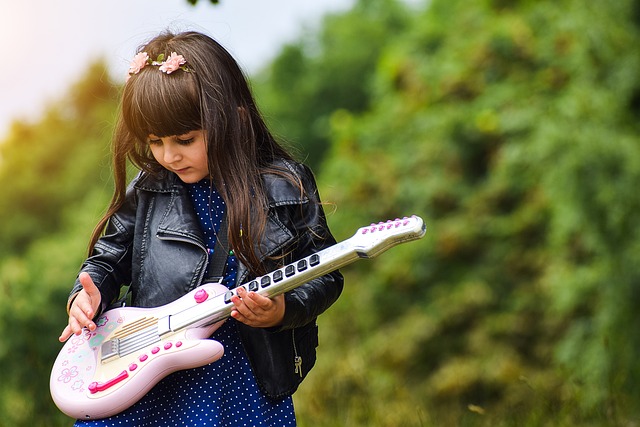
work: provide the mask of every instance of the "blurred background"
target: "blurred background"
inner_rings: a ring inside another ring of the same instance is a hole
[[[317,364],[294,397],[300,426],[636,426],[640,421],[640,268],[640,0],[515,0],[337,0],[321,2],[224,0],[217,4],[202,0],[193,5],[186,0],[90,3],[77,0],[53,3],[2,1],[0,20],[4,59],[0,71],[0,363],[0,426],[69,426],[73,421],[59,412],[49,397],[49,372],[61,345],[56,339],[66,322],[65,301],[85,252],[91,230],[111,197],[109,145],[121,84],[135,47],[163,28],[203,30],[221,41],[246,69],[260,105],[273,130],[315,170],[335,237],[342,241],[366,224],[418,213],[427,222],[426,238],[394,248],[376,259],[345,267],[346,289],[336,304],[319,319],[321,337]]]

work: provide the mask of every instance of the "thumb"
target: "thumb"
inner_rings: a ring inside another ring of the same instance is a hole
[[[100,296],[100,292],[88,273],[84,272],[81,272],[78,278],[84,290],[92,300],[97,297],[98,299]]]

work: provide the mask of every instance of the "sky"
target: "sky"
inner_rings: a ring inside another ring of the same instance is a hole
[[[0,39],[2,43],[0,66],[0,140],[5,136],[13,119],[37,120],[43,108],[61,98],[71,85],[81,77],[93,59],[106,58],[114,79],[121,75],[123,80],[136,47],[167,27],[176,30],[200,30],[212,36],[228,49],[246,72],[252,74],[274,57],[282,45],[295,39],[306,30],[315,28],[324,14],[349,9],[355,0],[221,0],[218,5],[202,0],[194,7],[183,0],[0,0]]]

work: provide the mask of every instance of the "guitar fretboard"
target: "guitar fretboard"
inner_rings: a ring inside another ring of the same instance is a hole
[[[205,320],[210,324],[226,319],[230,314],[233,307],[231,299],[242,286],[245,290],[269,297],[275,296],[295,288],[311,280],[343,267],[361,258],[371,258],[397,244],[419,238],[424,235],[426,228],[423,222],[419,217],[414,216],[409,218],[397,219],[360,228],[353,237],[257,278],[221,295],[214,296],[202,295],[198,304],[183,311],[159,320],[159,335],[179,330]]]
[[[311,280],[340,268],[360,258],[357,253],[342,246],[347,246],[346,241],[341,244],[336,245],[285,266],[270,273],[257,278],[213,298],[208,298],[201,303],[181,312],[169,316],[168,323],[169,330],[160,332],[177,331],[206,319],[212,324],[225,319],[230,315],[233,306],[230,299],[237,294],[237,290],[241,287],[248,291],[269,297],[275,296],[295,288]]]

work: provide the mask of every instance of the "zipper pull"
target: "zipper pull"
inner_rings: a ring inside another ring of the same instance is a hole
[[[301,378],[303,376],[302,365],[302,359],[300,356],[296,356],[294,360],[295,370],[294,372],[300,375]]]

